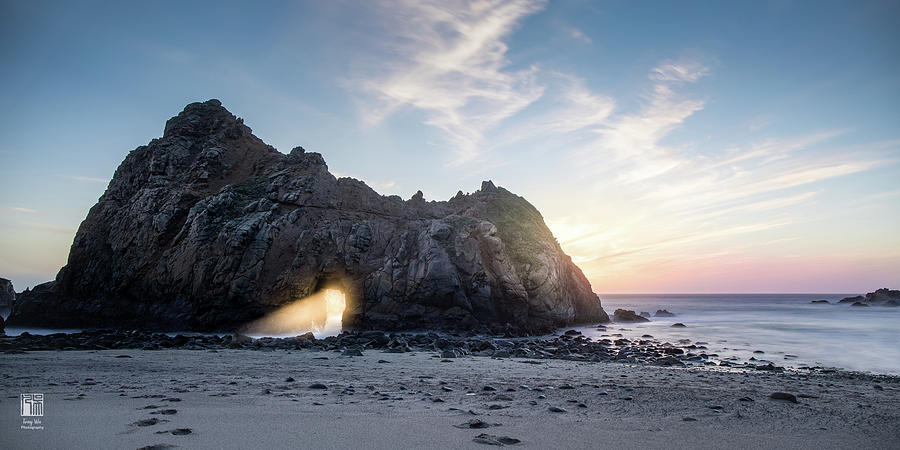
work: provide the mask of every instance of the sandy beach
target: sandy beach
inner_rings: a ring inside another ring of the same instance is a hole
[[[371,350],[353,358],[337,352],[305,350],[168,350],[40,351],[4,354],[0,360],[0,448],[18,448],[233,448],[484,448],[487,442],[527,448],[898,448],[900,441],[900,384],[896,378],[879,378],[847,373],[745,372],[729,369],[659,367],[618,363],[478,357],[443,359],[435,352],[387,353]],[[21,393],[44,393],[43,429],[23,430],[18,397]],[[774,391],[796,394],[799,403],[768,398]]]

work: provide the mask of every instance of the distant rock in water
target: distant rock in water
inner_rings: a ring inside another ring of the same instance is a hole
[[[814,300],[810,302],[813,304],[832,304],[827,300]]]
[[[893,290],[885,288],[881,288],[874,292],[868,293],[864,296],[849,297],[842,299],[837,303],[848,303],[852,306],[900,306],[900,290]],[[860,303],[864,305],[856,305],[856,303]]]
[[[646,322],[650,320],[642,316],[637,314],[632,310],[616,309],[613,316],[615,321],[620,322]]]
[[[866,303],[862,302],[854,302],[854,303],[850,305],[853,307],[869,307],[870,305]]]
[[[12,282],[9,280],[4,278],[0,278],[0,308],[4,308],[11,307],[15,301],[16,297],[16,293],[13,286]]]
[[[688,327],[684,324],[679,322],[680,323],[675,323],[671,325],[671,327],[680,328],[684,328]]]
[[[420,191],[407,202],[396,196],[381,196],[360,180],[332,176],[321,155],[298,147],[284,155],[254,136],[248,127],[214,100],[191,104],[165,124],[164,136],[132,151],[119,166],[105,193],[91,210],[76,234],[68,259],[54,281],[36,287],[18,298],[9,320],[10,324],[52,327],[117,327],[157,329],[234,330],[280,307],[330,287],[342,290],[347,301],[342,323],[345,328],[405,329],[422,328],[465,329],[542,333],[563,325],[609,321],[585,276],[560,247],[536,209],[524,199],[486,180],[474,194],[459,193],[448,201],[426,201]]]
[[[670,312],[665,309],[661,309],[663,310],[657,310],[655,314],[655,317],[674,317],[675,315],[676,314]]]

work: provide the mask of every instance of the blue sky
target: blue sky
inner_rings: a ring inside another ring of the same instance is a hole
[[[286,152],[297,145],[322,153],[334,173],[361,179],[380,192],[408,197],[421,188],[427,199],[449,199],[458,189],[470,193],[488,178],[528,199],[539,208],[563,247],[584,270],[597,292],[860,292],[887,285],[900,287],[900,77],[900,2],[612,2],[523,0],[468,2],[164,2],[0,2],[0,96],[0,276],[12,278],[18,290],[52,278],[64,262],[75,231],[128,151],[161,135],[164,122],[190,102],[218,98],[267,142]]]

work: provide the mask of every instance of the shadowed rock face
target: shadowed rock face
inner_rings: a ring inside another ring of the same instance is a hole
[[[0,309],[4,308],[11,307],[15,300],[16,294],[13,286],[10,280],[4,278],[0,278]]]
[[[166,124],[164,136],[132,151],[120,165],[106,191],[78,229],[67,263],[52,282],[39,285],[19,298],[9,320],[14,324],[57,327],[126,327],[168,329],[231,330],[291,302],[332,286],[345,292],[347,304],[342,321],[347,328],[410,329],[415,328],[504,329],[508,323],[517,332],[536,333],[572,323],[609,321],[581,270],[564,254],[536,209],[523,199],[486,181],[474,194],[458,194],[447,202],[425,202],[420,191],[407,202],[396,196],[381,196],[361,181],[331,175],[321,155],[296,148],[286,155],[265,144],[216,100],[191,104]]]

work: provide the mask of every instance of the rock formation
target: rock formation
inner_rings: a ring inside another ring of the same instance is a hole
[[[12,282],[9,280],[4,278],[0,278],[0,309],[11,307],[15,300],[16,294]]]
[[[67,262],[54,281],[37,286],[18,299],[9,320],[13,324],[55,327],[121,327],[164,329],[232,330],[283,306],[329,287],[345,292],[344,328],[410,329],[419,328],[510,330],[534,334],[567,324],[609,321],[582,271],[565,255],[535,208],[525,200],[486,180],[479,191],[467,195],[460,192],[448,201],[426,201],[420,191],[407,202],[396,196],[381,196],[358,179],[333,177],[321,155],[297,147],[286,155],[265,144],[216,100],[192,104],[166,123],[164,136],[132,151],[120,165],[107,189],[78,230]]]
[[[868,293],[864,296],[861,295],[853,297],[849,297],[842,299],[838,302],[842,304],[849,303],[853,306],[900,306],[900,290],[893,290],[885,288],[881,288],[873,292]],[[860,303],[860,305],[856,305],[856,303]]]
[[[633,310],[615,309],[613,318],[614,317],[615,321],[620,322],[648,322],[649,320],[647,318],[637,314]]]

